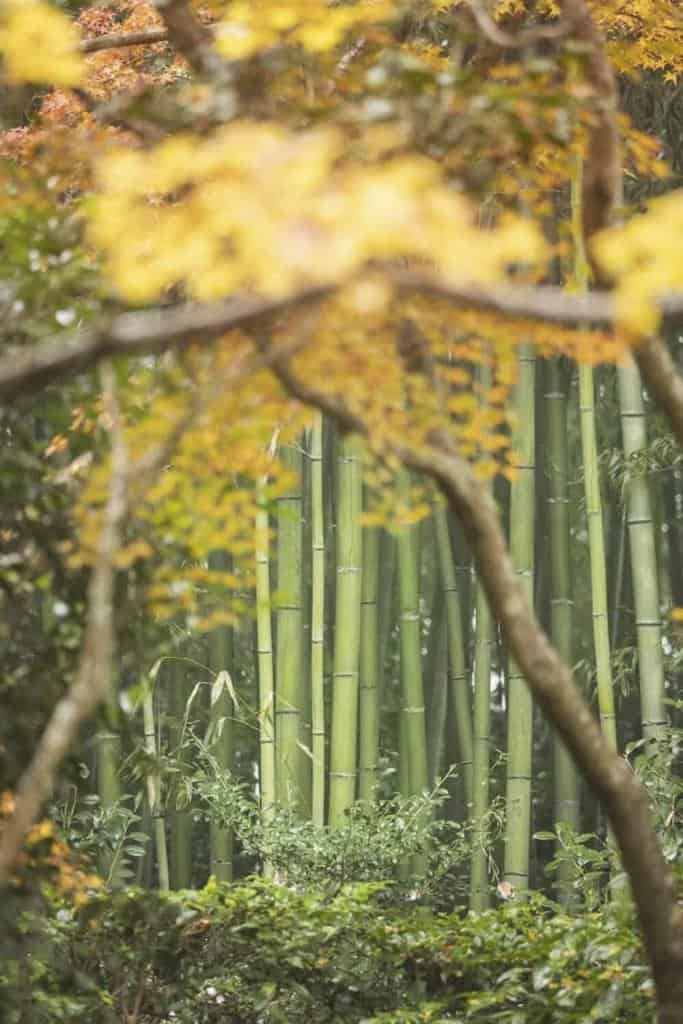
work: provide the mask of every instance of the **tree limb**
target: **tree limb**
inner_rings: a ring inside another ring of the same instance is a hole
[[[325,299],[336,291],[335,284],[312,285],[287,297],[274,299],[240,296],[221,302],[201,304],[190,303],[119,315],[94,327],[55,337],[0,358],[0,400],[8,401],[37,391],[67,374],[86,371],[106,357],[152,354],[171,348],[213,339],[235,328],[252,326],[260,320]],[[609,292],[595,292],[578,295],[553,286],[534,287],[484,286],[446,282],[430,275],[408,271],[387,270],[387,279],[397,290],[431,295],[461,307],[510,317],[584,328],[597,327],[612,328],[616,327],[616,308]],[[669,326],[683,324],[683,293],[673,293],[660,299],[659,308],[663,322]],[[636,347],[634,353],[637,359],[642,348]],[[681,424],[679,436],[683,445],[683,428]]]
[[[189,0],[155,0],[155,6],[166,27],[169,41],[177,51],[184,56],[191,68],[199,73],[218,80],[224,78],[228,65],[213,49],[213,35],[210,29],[199,20],[193,10]]]
[[[9,400],[40,389],[65,374],[84,371],[91,368],[104,358],[112,356],[132,356],[157,353],[171,347],[180,347],[201,340],[211,340],[234,328],[248,326],[262,318],[288,310],[323,297],[332,291],[328,286],[308,288],[287,299],[261,299],[250,297],[238,297],[221,303],[187,304],[119,315],[100,325],[53,338],[0,359],[0,399]]]
[[[571,32],[571,26],[566,23],[564,19],[551,24],[539,25],[530,29],[524,29],[514,33],[510,33],[501,28],[494,18],[489,12],[482,0],[466,0],[467,5],[476,24],[481,33],[492,43],[500,49],[518,50],[530,47],[542,41],[560,40],[567,37]]]
[[[161,28],[150,28],[137,31],[106,34],[81,41],[80,49],[84,53],[91,53],[109,49],[122,48],[141,45],[148,45],[168,41],[169,33],[167,29]]]

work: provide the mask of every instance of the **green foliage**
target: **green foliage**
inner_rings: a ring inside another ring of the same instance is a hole
[[[648,792],[652,816],[661,842],[664,855],[669,863],[680,866],[683,862],[683,780],[681,776],[681,757],[683,753],[683,731],[679,729],[669,729],[658,742],[641,740],[628,746],[627,753]]]
[[[93,862],[106,863],[108,868],[106,884],[127,882],[135,876],[131,864],[145,855],[149,836],[135,828],[142,819],[135,809],[138,801],[129,796],[124,796],[109,806],[104,806],[96,793],[79,798],[74,786],[68,798],[53,807],[52,813],[70,848],[85,856]]]
[[[74,915],[54,913],[46,930],[50,943],[34,956],[32,970],[42,972],[41,990],[49,995],[49,1012],[38,1002],[30,1018],[8,1017],[9,1023],[75,1020],[106,1024],[133,1019],[150,1024],[342,1024],[400,1024],[447,1021],[462,1024],[576,1024],[580,1022],[644,1024],[652,1020],[651,985],[630,915],[621,908],[581,916],[567,917],[538,896],[477,915],[439,915],[387,905],[380,885],[343,887],[334,898],[319,891],[304,892],[256,878],[236,887],[210,884],[201,892],[163,895],[136,891],[98,896]],[[13,986],[5,966],[0,995],[4,1003]]]
[[[245,851],[262,863],[268,862],[280,878],[297,887],[316,886],[334,894],[350,882],[398,882],[404,861],[421,853],[428,857],[424,874],[409,881],[410,898],[452,907],[467,894],[471,825],[438,819],[435,814],[448,795],[442,783],[431,793],[407,798],[398,795],[375,803],[358,802],[350,807],[337,827],[322,827],[284,807],[276,807],[266,819],[262,817],[248,786],[220,767],[204,745],[196,741],[198,767],[191,779],[192,791],[206,819],[222,828],[231,829]],[[491,832],[500,819],[495,807],[491,814]]]

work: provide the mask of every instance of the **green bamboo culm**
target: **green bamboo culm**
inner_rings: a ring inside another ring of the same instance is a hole
[[[312,763],[312,820],[315,825],[323,827],[325,819],[325,777],[326,771],[324,683],[324,641],[325,585],[324,485],[323,468],[323,414],[317,413],[311,430],[309,454],[311,466],[311,667]]]
[[[278,599],[276,615],[276,689],[275,712],[276,780],[277,802],[285,807],[295,808],[303,812],[302,799],[306,789],[304,754],[300,745],[300,736],[304,688],[303,581],[302,566],[303,546],[302,454],[298,442],[282,446],[281,460],[294,476],[291,488],[277,499],[277,589]]]
[[[118,718],[113,696],[107,703],[100,720],[100,724],[95,737],[97,772],[97,789],[101,805],[105,808],[109,808],[117,802],[121,796],[120,768],[121,764],[121,738],[115,726]]]
[[[386,530],[381,531],[379,558],[379,572],[382,583],[378,596],[379,672],[379,703],[381,709],[383,700],[385,671],[390,637],[396,621],[397,602],[396,595],[396,575],[397,551],[396,538]]]
[[[482,585],[477,580],[475,592],[475,605],[476,625],[474,659],[473,759],[471,818],[474,827],[470,865],[470,884],[469,905],[471,910],[482,911],[489,907],[490,901],[488,874],[488,839],[486,821],[490,800],[491,704],[491,668],[494,639],[494,627],[487,600]]]
[[[449,685],[448,672],[448,652],[445,605],[441,591],[436,594],[432,614],[432,623],[429,636],[429,649],[425,665],[425,690],[427,709],[427,748],[429,785],[433,786],[442,778],[446,760]]]
[[[400,602],[401,713],[404,726],[405,749],[409,790],[412,796],[422,794],[428,785],[425,706],[422,675],[421,634],[421,621],[419,605],[419,573],[418,530],[413,524],[400,527],[397,537],[397,548]],[[409,489],[409,476],[402,470],[401,489],[405,495]]]
[[[569,469],[567,435],[567,397],[562,364],[556,357],[545,363],[544,419],[545,423],[545,466],[547,482],[547,512],[551,602],[550,636],[565,664],[571,666],[573,662],[573,601],[571,580],[569,499],[568,492]],[[563,742],[557,735],[553,739],[554,787],[554,825],[562,823],[580,832],[579,781],[576,767]],[[562,862],[558,872],[561,900],[566,901],[569,897],[573,877],[570,864]]]
[[[270,527],[266,495],[267,479],[260,482],[255,527],[256,596],[256,653],[258,680],[259,720],[259,788],[261,815],[264,820],[268,819],[276,800],[275,781],[275,733],[274,710],[275,705],[270,580]],[[268,867],[264,865],[264,875],[269,873]]]
[[[120,735],[116,727],[118,719],[118,709],[116,705],[116,696],[113,692],[100,715],[99,724],[95,738],[97,791],[101,807],[106,810],[112,808],[120,799],[122,795],[120,773],[122,752]],[[109,876],[113,865],[111,856],[107,851],[98,857],[99,872],[105,877]],[[113,884],[120,883],[114,871]]]
[[[441,498],[434,501],[433,512],[438,560],[445,607],[449,674],[449,695],[456,727],[459,764],[464,784],[466,806],[470,808],[472,798],[473,750],[471,692],[467,673],[461,605],[455,564],[449,531],[447,513]]]
[[[351,438],[344,438],[337,441],[336,532],[336,576],[334,658],[333,664],[328,819],[330,825],[337,826],[355,800],[357,776],[357,744],[359,689],[361,600],[362,594],[362,469],[358,442]]]
[[[158,877],[158,886],[160,891],[168,891],[170,887],[170,880],[164,809],[161,797],[161,781],[157,771],[151,771],[147,776],[147,790],[149,807],[153,822],[154,840]],[[154,690],[150,687],[146,690],[143,700],[143,722],[145,751],[153,760],[157,757],[157,747],[155,725],[154,698]]]
[[[190,887],[192,858],[191,850],[192,840],[192,822],[190,809],[186,806],[178,807],[172,804],[169,814],[170,880],[172,889],[184,889]],[[172,750],[177,750],[184,739],[183,725],[186,718],[186,703],[190,695],[188,685],[187,669],[185,663],[177,657],[173,657],[168,660],[165,676],[168,696],[168,707],[170,715],[169,734],[169,744]]]
[[[235,710],[231,690],[234,685],[234,629],[229,625],[220,625],[211,631],[208,638],[209,650],[209,665],[214,681],[214,691],[211,698],[210,717],[211,752],[221,769],[227,772],[232,770],[234,735],[233,723]],[[211,822],[209,839],[210,861],[210,873],[219,881],[231,881],[233,872],[233,840],[232,831]],[[231,558],[225,551],[214,551],[209,554],[209,569],[218,572],[229,572],[231,568]]]
[[[510,659],[507,695],[507,754],[506,787],[505,878],[516,890],[527,890],[529,882],[533,705],[531,695],[524,678],[515,662]],[[532,606],[534,598],[535,486],[535,357],[533,347],[527,344],[520,346],[519,375],[515,398],[516,423],[512,445],[518,460],[518,476],[511,486],[510,513],[510,555],[526,597]]]
[[[603,731],[613,748],[617,748],[616,723],[609,636],[608,605],[602,499],[600,485],[594,401],[594,375],[592,366],[581,364],[579,368],[579,399],[586,511],[588,528],[594,646],[599,715]],[[583,292],[588,286],[588,266],[583,238],[582,219],[582,162],[577,158],[575,173],[572,178],[572,229],[575,257],[575,278],[578,289]]]
[[[617,368],[621,425],[624,455],[629,467],[626,483],[626,512],[636,619],[642,731],[646,740],[655,740],[660,737],[667,725],[660,611],[660,597],[654,520],[649,482],[645,474],[633,469],[633,457],[647,447],[647,431],[642,383],[638,367],[630,357],[621,362]]]
[[[379,658],[378,605],[380,538],[380,529],[374,525],[363,530],[363,553],[361,607],[360,668],[359,694],[359,798],[366,801],[374,799],[378,780],[379,734]]]

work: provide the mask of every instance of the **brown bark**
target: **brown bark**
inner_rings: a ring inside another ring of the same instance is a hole
[[[136,313],[124,313],[101,325],[58,337],[0,358],[0,399],[8,401],[21,395],[33,393],[69,373],[82,372],[96,365],[105,357],[151,354],[197,342],[214,340],[234,328],[251,326],[263,318],[292,309],[330,293],[330,287],[313,287],[285,300],[239,297],[220,303],[190,304]],[[259,354],[254,363],[254,370],[264,367],[264,356]],[[297,346],[299,342],[290,340],[286,347]],[[277,357],[276,353],[267,356],[265,361]]]
[[[212,49],[213,38],[211,30],[198,19],[193,10],[189,0],[156,0],[155,6],[166,27],[169,42],[183,56],[194,71],[215,79],[222,79],[229,65]]]
[[[683,379],[666,344],[659,338],[653,338],[634,346],[633,354],[641,373],[642,378],[650,394],[667,417],[679,444],[683,447]]]
[[[80,47],[82,52],[89,53],[110,49],[152,44],[167,41],[169,37],[168,30],[160,28],[151,28],[133,32],[112,33],[83,40]]]

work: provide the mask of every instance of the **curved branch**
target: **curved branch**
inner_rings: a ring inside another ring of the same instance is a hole
[[[189,303],[119,315],[95,327],[48,339],[36,345],[0,358],[0,399],[7,401],[36,391],[70,373],[87,371],[107,356],[139,356],[202,341],[209,341],[234,328],[250,326],[262,319],[322,300],[334,293],[336,284],[312,285],[287,297],[274,299],[240,296],[222,302],[201,304]],[[607,292],[595,292],[577,295],[552,286],[534,288],[450,283],[426,274],[389,269],[385,274],[396,290],[431,295],[458,306],[508,317],[586,328],[601,326],[609,329],[615,326],[616,312],[612,296]],[[669,325],[683,324],[683,293],[673,293],[660,299],[659,308],[663,321]],[[664,374],[658,386],[672,388],[676,383]],[[676,399],[662,402],[664,408],[673,410]],[[679,436],[683,445],[683,427],[681,423]],[[635,348],[635,355],[638,360],[641,348]],[[660,352],[659,362],[666,357]]]
[[[267,300],[250,297],[239,297],[222,303],[188,304],[134,313],[124,313],[98,326],[54,338],[0,359],[0,399],[9,400],[40,389],[66,374],[87,371],[107,356],[132,356],[157,353],[171,347],[179,347],[201,340],[211,340],[234,328],[249,326],[260,319],[324,297],[331,290],[327,287],[312,287],[286,299]]]
[[[567,37],[571,32],[571,27],[563,19],[551,24],[537,26],[531,29],[525,29],[511,34],[502,29],[480,0],[465,0],[479,31],[492,43],[501,49],[518,50],[533,46],[539,42],[560,40]]]

